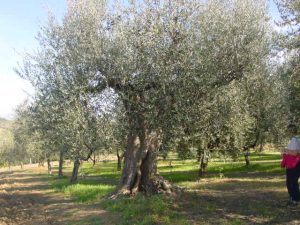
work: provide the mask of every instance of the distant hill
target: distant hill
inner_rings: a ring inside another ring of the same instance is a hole
[[[0,128],[6,129],[10,129],[12,125],[12,121],[10,120],[6,120],[8,119],[2,118],[0,116]]]
[[[0,123],[5,122],[8,120],[4,118],[2,118],[0,117]]]
[[[1,151],[1,146],[5,143],[11,142],[12,138],[12,128],[13,122],[9,120],[2,118],[0,118],[0,149]]]

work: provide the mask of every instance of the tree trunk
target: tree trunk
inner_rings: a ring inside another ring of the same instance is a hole
[[[246,166],[249,166],[250,165],[250,161],[249,152],[247,151],[248,152],[244,152],[244,155]]]
[[[94,151],[93,154],[93,160],[92,158],[93,164],[93,168],[95,166],[96,162],[96,155]]]
[[[127,140],[127,148],[124,155],[124,165],[121,178],[119,189],[122,194],[131,194],[137,190],[138,185],[140,181],[141,173],[139,168],[141,164],[143,150],[141,146],[141,141],[138,135],[136,134],[129,134]]]
[[[155,185],[154,181],[153,179],[158,175],[157,172],[157,155],[158,149],[156,148],[158,143],[157,137],[155,137],[154,143],[149,143],[150,145],[147,152],[145,157],[142,160],[141,166],[140,167],[141,173],[141,177],[139,185],[138,190],[147,193],[155,193],[159,191]]]
[[[198,176],[201,177],[205,176],[207,172],[208,162],[209,157],[207,152],[205,150],[201,152],[200,157],[199,164],[200,162]]]
[[[79,158],[75,159],[73,168],[72,175],[70,181],[72,183],[73,183],[77,182],[78,174],[78,172],[80,164],[80,160],[78,159]]]
[[[259,152],[261,152],[265,149],[263,149],[264,147],[263,143],[260,143]]]
[[[118,162],[117,163],[117,170],[120,171],[121,171],[122,167],[122,161],[124,156],[124,152],[121,156],[119,153],[119,150],[117,150],[117,158]]]
[[[201,160],[200,165],[199,172],[198,176],[201,177],[205,176],[207,173],[207,171],[208,163]]]
[[[52,168],[50,158],[47,159],[48,175],[49,173],[51,176],[52,172]]]
[[[58,177],[63,177],[63,169],[64,157],[64,153],[65,149],[63,148],[61,148],[60,151],[59,165],[58,172]]]
[[[197,162],[199,162],[200,163],[202,155],[203,155],[203,149],[202,148],[198,148],[197,151]]]
[[[111,196],[114,198],[120,195],[133,195],[139,192],[143,192],[146,194],[150,194],[164,192],[168,192],[173,189],[170,184],[157,174],[156,165],[157,155],[161,145],[160,130],[150,130],[147,126],[144,115],[142,101],[143,103],[144,98],[142,93],[132,92],[134,93],[128,93],[128,98],[131,101],[124,101],[124,104],[129,121],[129,132],[127,136],[127,147],[124,153],[124,161],[122,173],[116,195]]]
[[[120,183],[118,189],[118,194],[127,195],[134,194],[137,192],[143,192],[147,194],[151,194],[166,191],[170,191],[171,185],[167,182],[161,177],[157,174],[156,165],[157,155],[160,144],[160,138],[158,132],[148,132],[142,126],[138,133],[132,132],[128,135],[127,142],[127,148],[124,154],[124,165],[123,169]]]
[[[43,167],[44,167],[44,160],[39,160],[38,166]]]

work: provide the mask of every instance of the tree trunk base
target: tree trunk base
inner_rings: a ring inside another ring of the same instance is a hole
[[[146,194],[158,194],[165,193],[170,194],[175,191],[175,186],[170,183],[170,182],[166,180],[161,176],[158,176],[158,175],[153,178],[149,180],[146,184],[142,185],[141,190],[143,192]]]
[[[134,197],[137,193],[141,193],[147,196],[158,194],[163,194],[170,195],[177,194],[183,192],[184,189],[177,186],[171,183],[162,177],[163,176],[156,175],[155,177],[148,181],[148,182],[138,189],[133,190],[129,190],[125,188],[121,188],[112,193],[107,197],[110,199],[116,199],[121,198],[127,196]]]

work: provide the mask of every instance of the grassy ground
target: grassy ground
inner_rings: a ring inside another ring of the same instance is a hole
[[[83,164],[79,172],[79,184],[70,185],[67,177],[59,180],[53,176],[48,178],[54,191],[70,196],[75,200],[82,203],[89,204],[96,202],[101,202],[101,206],[106,210],[120,214],[120,224],[225,224],[300,224],[300,207],[292,209],[286,207],[285,202],[287,198],[285,183],[284,171],[279,167],[280,154],[276,153],[251,154],[251,165],[246,167],[242,158],[235,162],[225,162],[216,160],[209,163],[208,173],[204,178],[198,179],[197,175],[198,165],[194,160],[180,160],[173,156],[164,161],[160,160],[158,165],[160,174],[177,185],[185,189],[184,193],[173,196],[158,195],[150,197],[139,195],[134,198],[126,198],[115,200],[108,200],[103,197],[113,190],[117,185],[120,174],[116,169],[116,162],[109,162],[97,163],[94,167],[89,163]],[[69,175],[71,167],[65,168],[65,174]],[[96,220],[84,224],[99,224]]]
[[[62,192],[54,192],[52,188],[49,185],[49,178],[46,174],[46,167],[37,167],[37,165],[26,165],[26,168],[21,169],[16,167],[9,170],[6,168],[0,168],[0,225],[75,225],[100,224],[105,225],[118,224],[120,217],[115,213],[103,210],[101,205],[97,202],[93,203],[89,201],[89,204],[76,202],[74,199],[68,197]]]

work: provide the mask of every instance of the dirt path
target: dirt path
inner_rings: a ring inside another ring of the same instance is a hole
[[[117,224],[115,216],[106,211],[100,209],[100,206],[96,204],[80,204],[75,202],[70,199],[65,197],[62,194],[52,193],[47,182],[37,170],[37,169],[32,168],[27,170],[0,171],[0,225],[38,225],[85,224]]]

